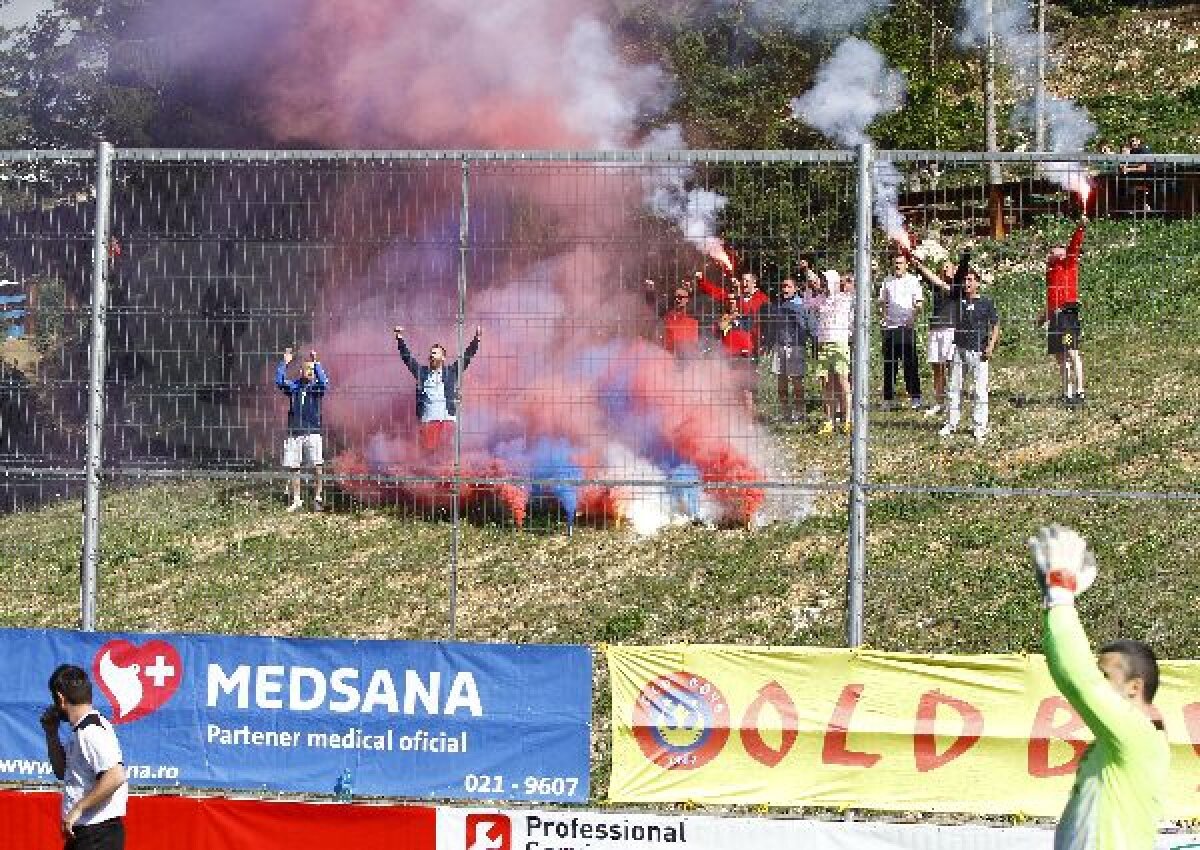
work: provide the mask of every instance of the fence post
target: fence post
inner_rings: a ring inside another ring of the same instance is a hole
[[[456,322],[457,339],[459,408],[454,430],[454,464],[451,506],[452,510],[452,531],[448,586],[449,611],[448,616],[448,640],[454,640],[456,636],[458,563],[461,531],[461,508],[460,499],[461,477],[461,425],[463,420],[464,356],[465,334],[464,330],[467,287],[467,261],[469,249],[469,183],[470,161],[465,155],[461,163],[461,202],[459,236],[458,302]]]
[[[874,159],[871,143],[858,145],[857,160],[858,165],[856,225],[854,335],[852,409],[851,479],[850,486],[847,593],[847,644],[851,647],[860,646],[863,641],[866,529],[866,495],[868,432],[868,392],[869,336],[868,329],[871,280],[872,192],[871,173]]]
[[[95,630],[97,595],[97,568],[100,538],[100,477],[102,469],[102,444],[105,400],[107,287],[109,260],[112,146],[106,142],[99,142],[96,151],[96,182],[93,247],[88,404],[86,431],[86,457],[83,535],[80,563],[80,628],[86,631]]]

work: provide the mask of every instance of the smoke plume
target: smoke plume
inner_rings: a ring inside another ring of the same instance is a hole
[[[1037,118],[1032,91],[1037,81],[1038,36],[1033,29],[1029,5],[1021,0],[991,0],[991,29],[998,56],[1012,71],[1017,85],[1030,93],[1019,102],[1011,117],[1015,128],[1032,129]],[[1097,129],[1084,108],[1071,100],[1049,96],[1045,97],[1045,117],[1048,149],[1055,152],[1080,152]],[[960,26],[957,41],[961,47],[980,47],[986,45],[989,22],[985,0],[966,0],[962,6]],[[1088,173],[1082,166],[1065,162],[1039,163],[1037,170],[1041,175],[1086,199],[1088,188]],[[1050,35],[1046,35],[1047,71],[1050,70]]]
[[[889,67],[884,57],[870,43],[853,37],[841,43],[830,58],[819,67],[814,88],[792,101],[793,115],[847,148],[868,142],[867,127],[878,118],[898,110],[904,102],[906,85],[903,75]],[[904,220],[897,203],[900,174],[890,162],[877,160],[873,172],[874,210],[878,224],[891,238],[907,242]]]
[[[695,258],[711,247],[725,198],[690,185],[688,170],[659,168],[653,179],[636,169],[523,163],[476,168],[470,184],[465,337],[483,325],[481,351],[466,373],[460,435],[465,507],[499,504],[520,523],[535,499],[557,504],[567,519],[623,520],[649,533],[679,518],[743,524],[782,514],[754,483],[783,467],[769,435],[739,401],[753,379],[718,352],[681,361],[653,341],[656,319],[635,284],[649,271],[643,251],[646,210],[675,226],[682,256]],[[260,63],[265,116],[279,142],[362,148],[594,149],[679,146],[678,127],[647,131],[673,95],[668,76],[658,66],[626,60],[605,22],[608,5],[600,0],[496,0],[306,0],[290,11]],[[325,407],[338,446],[335,469],[365,477],[352,485],[364,498],[396,498],[434,507],[450,504],[453,452],[418,445],[413,381],[396,354],[390,327],[402,324],[415,357],[423,360],[431,342],[443,342],[458,356],[459,165],[432,160],[399,195],[332,199],[352,217],[371,202],[393,209],[392,217],[409,223],[405,237],[379,247],[364,273],[348,278],[338,269],[327,269],[327,314],[320,318],[316,340],[334,385]],[[793,516],[806,508],[794,500],[785,510]]]

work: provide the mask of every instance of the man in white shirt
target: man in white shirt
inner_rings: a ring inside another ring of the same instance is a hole
[[[883,397],[885,409],[895,405],[895,379],[898,368],[903,364],[905,384],[911,407],[918,410],[921,406],[921,389],[915,326],[916,318],[923,304],[923,291],[919,279],[908,271],[908,259],[902,254],[897,254],[892,261],[892,274],[881,283],[879,301],[883,316]]]
[[[65,842],[63,850],[124,850],[123,818],[126,812],[128,787],[121,749],[112,726],[92,705],[92,686],[85,671],[77,666],[63,664],[55,670],[48,683],[53,702],[41,715],[41,724],[45,733],[48,758],[55,774],[63,783],[61,826]],[[65,748],[59,736],[59,726],[64,721],[70,724],[73,734]]]

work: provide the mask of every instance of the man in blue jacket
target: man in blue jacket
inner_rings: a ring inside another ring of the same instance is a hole
[[[288,512],[294,512],[302,508],[300,470],[302,465],[310,466],[314,472],[314,510],[323,511],[323,448],[321,432],[321,404],[328,387],[328,379],[315,351],[311,351],[309,360],[303,364],[300,377],[292,380],[287,377],[288,368],[294,359],[293,348],[284,349],[283,357],[277,367],[275,382],[278,389],[289,398],[286,436],[283,451],[283,467],[292,471]]]
[[[419,423],[418,443],[422,451],[429,453],[440,452],[450,445],[453,437],[459,399],[460,361],[447,362],[447,351],[439,342],[431,346],[428,365],[420,364],[412,355],[404,338],[404,327],[396,326],[394,330],[398,350],[404,363],[416,381],[415,392],[416,412]],[[463,353],[460,370],[464,372],[479,349],[482,331],[481,327],[477,327],[473,338]]]

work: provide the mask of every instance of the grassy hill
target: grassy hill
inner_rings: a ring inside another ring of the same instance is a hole
[[[1071,17],[1055,6],[1049,22],[1055,44],[1052,67],[1047,77],[1050,93],[1077,100],[1088,109],[1099,128],[1099,136],[1118,148],[1133,132],[1142,136],[1158,153],[1200,153],[1200,5],[1187,5],[1153,10],[1126,11],[1103,17]]]

